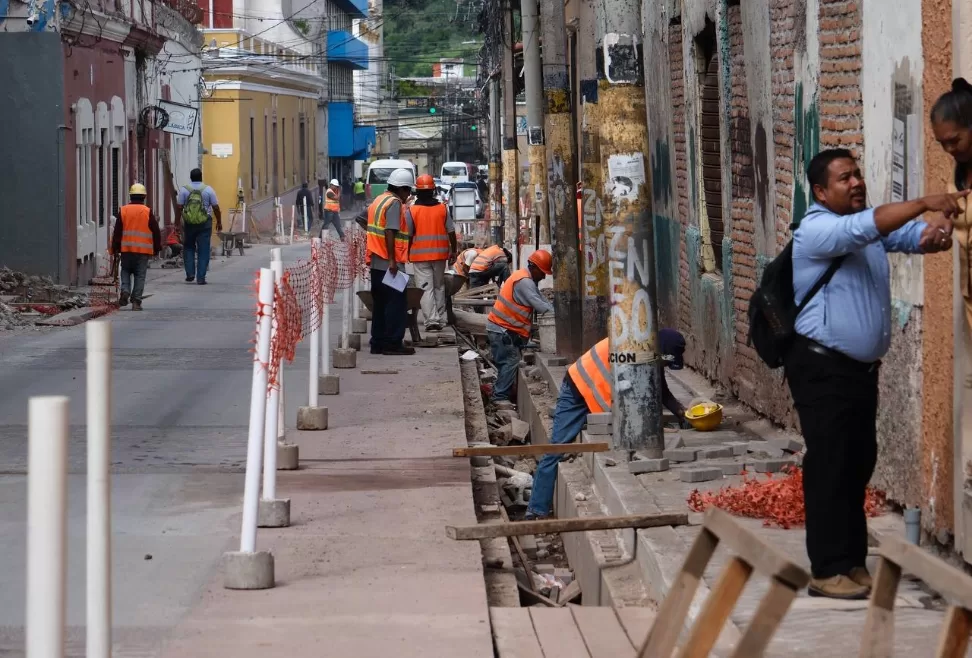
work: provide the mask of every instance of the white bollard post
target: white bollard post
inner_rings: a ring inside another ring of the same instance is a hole
[[[64,651],[66,607],[67,459],[69,404],[68,397],[30,397],[28,413],[28,526],[27,549],[26,654],[29,658],[63,658]]]
[[[256,539],[263,443],[267,388],[267,370],[270,353],[270,334],[274,294],[273,289],[273,271],[267,268],[261,268],[258,295],[260,310],[257,326],[257,351],[255,356],[252,380],[246,469],[240,551],[224,553],[225,580],[223,585],[229,589],[266,589],[274,586],[274,565],[272,556],[268,551],[256,553]]]
[[[349,339],[351,331],[352,297],[354,297],[354,278],[350,286],[343,291],[342,320],[341,347],[346,349],[349,348]]]
[[[289,238],[289,243],[292,245],[294,241],[295,221],[295,210],[292,206],[291,211],[291,216]]]
[[[312,294],[316,296],[311,305],[311,327],[313,327],[310,338],[309,392],[308,397],[308,407],[317,407],[319,394],[320,354],[321,348],[319,323],[320,319],[319,306],[323,297],[321,290],[312,290]],[[312,281],[316,282],[320,280],[319,273],[319,260],[318,256],[321,245],[320,238],[312,238],[311,242],[312,264]]]
[[[112,622],[111,609],[111,573],[110,418],[112,385],[111,366],[112,332],[110,322],[94,321],[87,324],[87,383],[86,400],[87,440],[87,497],[86,654],[87,658],[111,658],[111,637]]]

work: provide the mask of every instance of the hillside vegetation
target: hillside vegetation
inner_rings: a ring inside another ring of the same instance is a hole
[[[464,8],[469,0],[463,0],[457,17],[457,0],[384,0],[384,29],[385,55],[393,66],[397,76],[405,77],[432,76],[432,63],[444,57],[463,57],[470,66],[475,64],[480,45],[462,43],[475,40],[481,43],[482,37],[475,33],[474,21],[467,19]]]

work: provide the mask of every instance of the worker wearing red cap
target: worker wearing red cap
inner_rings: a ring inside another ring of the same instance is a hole
[[[455,258],[457,244],[453,221],[447,207],[435,198],[436,185],[432,176],[423,173],[416,181],[416,200],[406,210],[406,218],[413,228],[409,257],[414,269],[416,286],[425,291],[420,302],[426,331],[440,331],[446,323],[445,269],[449,261]]]
[[[526,267],[515,272],[504,282],[492,309],[487,318],[486,327],[493,361],[498,371],[492,398],[493,403],[499,408],[513,408],[514,404],[510,399],[515,386],[517,369],[520,361],[522,347],[528,342],[531,332],[533,311],[540,314],[554,311],[553,307],[540,293],[537,284],[548,275],[552,275],[552,255],[544,250],[538,250],[529,256]]]

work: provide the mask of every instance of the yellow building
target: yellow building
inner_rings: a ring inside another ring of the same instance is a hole
[[[239,29],[204,29],[207,48],[204,64],[204,80],[207,94],[202,103],[202,140],[207,153],[203,157],[203,180],[216,191],[225,218],[224,225],[229,230],[230,211],[237,206],[240,190],[249,216],[255,220],[262,231],[273,228],[274,198],[280,198],[287,220],[297,191],[304,181],[316,188],[316,122],[318,101],[323,88],[323,81],[314,55],[284,48]]]

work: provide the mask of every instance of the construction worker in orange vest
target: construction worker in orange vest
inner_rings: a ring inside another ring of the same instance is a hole
[[[508,250],[498,245],[493,245],[480,252],[469,268],[469,287],[476,287],[488,284],[491,280],[495,280],[498,285],[502,285],[510,274],[509,265],[512,261],[512,255]]]
[[[406,210],[407,220],[412,228],[412,234],[409,258],[414,267],[415,285],[426,292],[420,301],[427,331],[440,331],[446,324],[445,274],[447,263],[454,258],[457,250],[457,244],[453,220],[446,206],[435,198],[435,183],[432,176],[423,173],[416,181],[416,199]]]
[[[515,272],[504,282],[487,318],[486,326],[493,362],[498,370],[492,400],[498,409],[512,409],[515,405],[510,399],[513,393],[522,348],[530,338],[533,312],[542,313],[553,312],[553,307],[539,291],[537,284],[548,275],[552,275],[552,255],[544,250],[538,250],[529,255],[527,266]]]
[[[111,253],[120,256],[121,279],[120,284],[121,291],[119,301],[121,307],[127,306],[130,299],[133,311],[141,311],[143,294],[149,258],[161,252],[161,233],[158,222],[145,202],[147,192],[144,184],[136,183],[130,187],[130,203],[121,207],[113,230]]]
[[[321,233],[320,237],[323,238],[329,224],[334,226],[340,239],[344,241],[344,234],[341,226],[340,213],[341,209],[340,202],[341,187],[337,179],[332,179],[329,184],[328,188],[325,192],[325,200],[322,221]]]
[[[468,277],[469,272],[469,268],[481,252],[481,249],[471,246],[460,252],[453,266],[454,271],[458,274],[462,276]]]
[[[401,168],[393,171],[388,178],[386,191],[374,199],[367,211],[367,259],[371,272],[371,289],[373,301],[371,347],[371,354],[402,355],[414,354],[414,348],[405,346],[403,342],[407,324],[407,308],[405,291],[399,291],[383,282],[386,273],[396,276],[404,268],[409,256],[410,233],[403,207],[411,195],[415,180],[411,169]]]
[[[569,367],[560,389],[555,409],[551,437],[551,444],[562,444],[574,441],[584,427],[588,413],[603,413],[612,411],[613,370],[611,365],[609,339],[605,337]],[[564,455],[560,454],[545,454],[540,460],[535,472],[531,496],[527,509],[526,519],[542,518],[551,515],[557,472],[557,465]],[[672,329],[663,329],[658,332],[658,347],[664,358],[665,366],[676,371],[684,366],[685,339],[680,333]],[[683,427],[689,426],[684,416],[685,408],[672,394],[663,375],[662,380],[662,404],[675,415]]]

